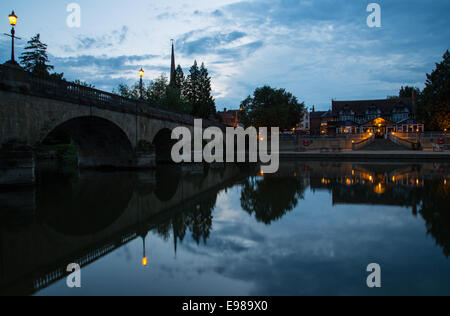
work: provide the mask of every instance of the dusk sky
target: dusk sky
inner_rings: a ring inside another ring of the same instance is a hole
[[[446,0],[269,0],[240,1],[236,0],[156,0],[152,1],[94,0],[65,1],[45,0],[16,0],[0,2],[1,33],[9,33],[8,14],[14,9],[19,19],[15,35],[21,37],[17,53],[19,55],[27,40],[37,33],[48,46],[49,55],[56,72],[63,72],[68,80],[80,79],[93,84],[99,89],[111,91],[120,83],[134,84],[138,77],[138,69],[144,67],[146,81],[155,78],[163,72],[168,75],[170,64],[170,38],[175,40],[177,61],[187,73],[194,60],[205,63],[211,73],[214,93],[218,108],[238,108],[241,101],[257,87],[265,84],[286,89],[310,106],[325,110],[330,107],[332,98],[340,100],[383,98],[389,95],[396,95],[401,85],[411,85],[423,88],[426,76],[442,58],[445,50],[450,48],[450,30],[449,23],[450,1]],[[369,28],[365,22],[369,14],[365,8],[373,1],[381,5],[382,28]],[[81,28],[68,28],[66,6],[72,2],[81,5]],[[0,41],[0,62],[10,59],[10,39],[4,35]]]

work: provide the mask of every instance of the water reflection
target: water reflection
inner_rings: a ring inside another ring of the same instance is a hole
[[[120,173],[108,172],[102,173],[86,171],[79,175],[72,169],[61,168],[47,170],[52,166],[41,166],[38,177],[36,214],[39,222],[50,227],[56,232],[66,236],[83,236],[96,233],[108,227],[122,215],[129,203],[132,196],[137,179],[135,174],[129,173]]]
[[[0,232],[1,236],[0,261],[0,294],[31,294],[50,286],[66,275],[65,267],[68,263],[79,262],[83,267],[99,260],[136,239],[140,240],[139,261],[145,266],[152,266],[151,245],[147,242],[149,234],[156,235],[164,242],[172,244],[171,251],[176,253],[183,244],[194,253],[190,240],[198,247],[204,247],[211,257],[215,251],[226,251],[230,257],[246,252],[255,243],[272,247],[274,252],[289,253],[292,240],[286,239],[280,244],[269,235],[253,232],[258,222],[271,230],[280,225],[285,233],[302,242],[295,247],[315,247],[327,232],[299,232],[298,224],[313,216],[312,226],[334,226],[326,217],[315,218],[310,208],[323,202],[316,199],[314,193],[327,193],[330,197],[330,209],[345,206],[370,207],[375,206],[408,208],[413,216],[424,220],[427,234],[433,238],[448,259],[450,252],[450,221],[448,209],[450,203],[449,164],[392,164],[309,162],[284,162],[278,173],[273,175],[259,175],[253,166],[217,165],[163,166],[153,172],[79,172],[73,169],[48,165],[39,165],[37,188],[8,192],[0,192]],[[224,277],[247,280],[253,273],[245,275],[244,270],[229,272],[222,264],[213,270]],[[381,230],[387,218],[377,218],[382,209],[367,213],[367,221]],[[283,255],[279,265],[302,265],[296,257]],[[255,258],[262,274],[269,272],[269,266],[260,266],[265,259]],[[295,282],[297,272],[289,268],[291,276],[278,282]],[[347,236],[337,235],[335,242],[343,238],[358,243],[350,231]],[[298,294],[289,290],[293,284],[286,284],[283,294]],[[345,271],[332,265],[337,272],[345,276]],[[268,288],[262,295],[277,294]],[[328,255],[335,256],[335,250],[324,250]],[[360,232],[360,239],[364,239],[369,232]],[[244,214],[248,214],[253,222],[246,222]],[[315,265],[308,265],[308,269],[318,269]],[[123,266],[123,274],[131,267]],[[400,234],[407,228],[398,227]],[[224,239],[217,238],[226,231]],[[211,295],[217,287],[212,285]],[[288,222],[294,219],[295,227]],[[233,216],[240,219],[233,223]],[[353,261],[350,254],[347,260]]]
[[[241,205],[243,210],[254,216],[257,221],[262,222],[268,225],[273,222],[281,218],[288,212],[293,210],[298,204],[298,200],[303,198],[303,194],[305,189],[304,182],[294,175],[283,175],[277,174],[275,175],[266,175],[262,177],[251,177],[245,181],[243,187],[241,195]]]

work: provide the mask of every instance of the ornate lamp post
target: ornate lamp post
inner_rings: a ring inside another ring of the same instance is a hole
[[[140,92],[140,97],[142,101],[143,97],[143,82],[144,70],[141,68],[139,72],[140,78],[140,86],[139,84]]]
[[[12,38],[12,45],[11,60],[9,63],[16,65],[18,65],[16,61],[15,60],[15,54],[14,45],[15,39],[19,39],[20,41],[20,38],[16,37],[15,34],[15,28],[14,28],[17,23],[18,19],[18,17],[16,16],[14,11],[12,11],[12,12],[9,16],[9,20],[11,27],[12,25],[11,34],[5,34],[7,33],[3,34]]]

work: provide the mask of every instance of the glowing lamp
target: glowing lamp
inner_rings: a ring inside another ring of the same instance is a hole
[[[139,72],[140,77],[142,78],[144,75],[144,70],[141,68]]]
[[[144,257],[142,260],[142,264],[145,268],[148,264],[148,260],[147,257]]]
[[[15,14],[13,10],[12,12],[9,16],[9,21],[11,25],[12,26],[14,27],[16,25],[18,18]]]

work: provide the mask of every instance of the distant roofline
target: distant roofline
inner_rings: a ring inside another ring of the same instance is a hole
[[[338,103],[353,102],[376,102],[394,100],[410,100],[414,98],[412,97],[402,97],[404,98],[396,97],[398,98],[393,98],[377,99],[359,100],[341,100],[343,101],[336,100],[332,100],[333,103],[338,102]]]

